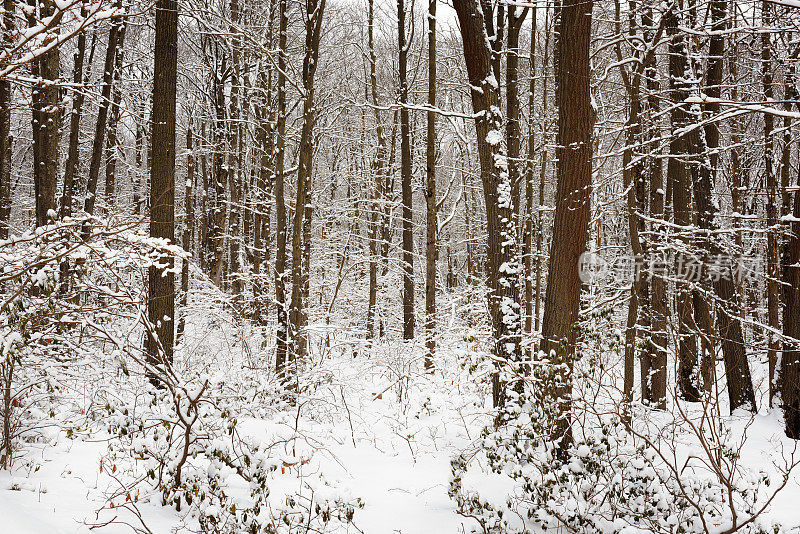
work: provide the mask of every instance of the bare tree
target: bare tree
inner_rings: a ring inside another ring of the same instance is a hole
[[[400,122],[401,154],[402,224],[402,229],[403,302],[403,338],[409,340],[414,338],[415,322],[414,308],[413,231],[413,209],[412,170],[411,137],[409,111],[407,71],[408,54],[410,43],[406,39],[406,11],[404,0],[398,0],[397,4],[398,24],[398,51]]]
[[[520,265],[517,253],[516,230],[513,220],[514,206],[501,132],[502,118],[499,106],[499,88],[492,64],[493,52],[486,39],[487,31],[484,12],[471,0],[455,0],[454,5],[459,21],[475,119],[478,149],[486,212],[488,235],[487,266],[489,291],[488,301],[493,333],[494,350],[499,362],[513,362],[521,358],[520,345],[521,327],[518,301],[518,277]],[[496,406],[503,404],[503,388],[498,373],[493,380],[493,401]]]

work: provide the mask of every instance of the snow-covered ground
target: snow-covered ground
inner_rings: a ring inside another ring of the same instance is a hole
[[[363,502],[347,531],[375,533],[469,532],[475,525],[473,520],[456,515],[454,502],[448,497],[451,458],[475,439],[490,419],[487,393],[464,379],[466,372],[460,366],[460,353],[473,344],[461,341],[442,348],[439,368],[434,375],[421,374],[418,359],[423,350],[398,344],[382,345],[354,357],[346,342],[328,350],[314,362],[314,373],[324,378],[313,394],[301,399],[295,408],[284,408],[263,419],[245,415],[240,419],[239,432],[270,443],[286,442],[271,449],[282,464],[270,486],[271,496],[278,502],[286,495],[301,491],[311,479],[324,479],[337,494]],[[64,430],[51,429],[44,440],[30,445],[11,473],[0,470],[0,532],[17,534],[98,532],[105,533],[131,532],[131,527],[142,528],[142,524],[128,508],[119,506],[127,497],[110,498],[128,474],[107,463],[109,436],[99,429],[90,437],[86,431],[67,436]],[[174,508],[161,506],[157,495],[132,497],[148,529],[157,534],[188,528]],[[241,349],[233,340],[229,356],[231,366]]]
[[[456,504],[448,495],[452,459],[462,451],[473,449],[484,427],[492,422],[487,375],[486,358],[479,340],[482,334],[460,324],[459,335],[442,335],[434,375],[422,372],[422,347],[388,342],[368,348],[349,338],[342,329],[319,325],[312,350],[313,362],[309,367],[315,386],[301,394],[296,405],[278,404],[240,413],[238,431],[252,440],[270,444],[270,452],[279,466],[270,482],[270,499],[277,507],[287,496],[313,492],[364,504],[355,513],[352,524],[339,525],[338,531],[394,534],[481,532],[476,520],[457,514]],[[44,429],[17,459],[12,472],[0,471],[0,534],[47,534],[151,532],[155,534],[194,531],[193,519],[161,503],[159,494],[148,491],[148,483],[140,484],[133,496],[120,489],[130,483],[134,471],[115,463],[108,446],[111,441],[100,420],[68,435],[65,427]],[[240,368],[268,355],[272,347],[255,350],[256,343],[244,344],[250,335],[246,328],[221,327],[222,334],[210,337],[207,317],[189,329],[182,357],[213,363],[218,372]],[[775,473],[774,460],[788,457],[796,444],[782,436],[779,414],[764,411],[749,425],[740,463],[753,470]],[[767,510],[767,523],[780,522],[785,532],[800,532],[800,473],[796,470]],[[483,498],[502,504],[514,484],[504,476],[471,470],[463,485],[479,490]],[[264,369],[248,372],[264,374],[265,384],[272,380]],[[749,417],[731,425],[740,431]]]

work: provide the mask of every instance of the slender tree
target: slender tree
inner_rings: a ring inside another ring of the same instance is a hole
[[[12,144],[11,129],[11,110],[12,88],[11,81],[6,77],[1,77],[0,82],[0,240],[7,239],[9,235],[11,204],[11,148]],[[5,49],[10,51],[13,41],[13,34],[15,27],[15,12],[16,2],[12,0],[3,0],[2,27],[2,38]],[[0,69],[4,68],[8,62],[5,58],[0,64]]]
[[[414,304],[413,233],[413,205],[411,137],[411,130],[408,103],[409,90],[407,76],[407,66],[410,43],[406,38],[406,11],[404,0],[398,0],[397,4],[398,24],[398,51],[400,123],[401,153],[402,224],[403,307],[403,338],[409,340],[414,338],[415,324]]]
[[[436,273],[438,254],[437,243],[436,172],[436,114],[434,110],[436,103],[436,0],[429,0],[428,23],[428,104],[426,136],[426,185],[425,189],[426,207],[426,280],[425,284],[426,306],[426,355],[425,368],[432,371],[434,365],[433,359],[436,346],[435,332],[436,324]]]

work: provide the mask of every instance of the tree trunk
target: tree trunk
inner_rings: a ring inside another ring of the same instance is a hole
[[[773,165],[774,156],[773,145],[774,120],[772,114],[765,112],[763,133],[764,145],[764,165],[766,181],[767,207],[766,206],[767,224],[767,305],[769,330],[766,334],[768,341],[768,357],[769,401],[771,406],[776,390],[775,386],[778,343],[774,333],[780,330],[780,309],[779,282],[780,276],[778,235],[777,231],[778,217],[776,204],[777,184],[776,174]],[[770,33],[761,32],[761,43],[762,81],[765,101],[769,102],[773,97],[773,84]],[[771,23],[771,4],[766,0],[762,0],[762,20],[765,27]]]
[[[559,14],[556,62],[556,98],[558,110],[557,173],[556,204],[542,330],[542,348],[554,364],[563,364],[552,396],[559,405],[559,417],[552,434],[562,457],[572,442],[570,419],[572,386],[571,370],[576,340],[576,325],[579,315],[581,283],[579,273],[580,256],[585,250],[589,216],[592,169],[592,136],[595,117],[591,102],[589,54],[593,1],[564,0]]]
[[[152,159],[150,193],[151,203],[150,236],[174,242],[174,196],[177,58],[178,0],[156,0],[153,101]],[[149,331],[146,340],[148,363],[152,365],[170,365],[173,358],[175,302],[174,276],[172,272],[173,258],[168,256],[159,260],[168,270],[154,266],[149,267],[148,302]]]
[[[118,20],[112,23],[109,33],[103,73],[99,106],[90,162],[89,172],[84,203],[84,210],[87,214],[92,215],[96,201],[97,184],[103,155],[104,141],[111,98],[112,84],[114,77],[114,68],[117,56],[119,43],[119,36],[122,26],[122,22]],[[117,0],[116,5],[119,9],[121,1]]]
[[[377,145],[373,165],[375,185],[375,199],[371,219],[370,255],[367,324],[367,339],[372,339],[375,334],[376,305],[378,288],[378,253],[380,248],[378,240],[384,236],[379,227],[379,220],[382,229],[387,223],[384,217],[386,199],[386,178],[388,174],[385,169],[386,163],[386,141],[380,112],[378,108],[377,61],[374,44],[374,0],[369,0],[368,7],[368,39],[370,79],[370,94],[373,106],[376,131]]]
[[[412,187],[412,171],[411,136],[408,103],[407,58],[409,45],[406,41],[405,10],[404,0],[397,1],[398,24],[399,68],[399,88],[401,143],[401,178],[402,200],[402,260],[403,282],[403,336],[406,341],[414,338],[415,323],[414,308],[413,234]]]
[[[792,229],[789,240],[786,274],[787,292],[787,307],[783,329],[785,337],[780,369],[780,377],[781,393],[785,422],[785,432],[788,437],[795,439],[800,439],[800,192],[795,189],[794,196]]]
[[[185,210],[182,241],[183,248],[188,257],[182,261],[181,278],[181,288],[180,313],[176,336],[176,343],[180,342],[185,329],[189,289],[189,266],[192,248],[194,219],[194,211],[193,186],[195,170],[195,161],[193,153],[193,136],[190,124],[186,133],[187,171],[185,190]]]
[[[288,0],[279,0],[279,29],[278,58],[276,142],[275,181],[274,187],[276,211],[276,242],[277,246],[275,268],[276,317],[277,321],[276,336],[276,373],[280,376],[285,376],[285,366],[287,362],[289,339],[289,322],[285,291],[286,275],[286,258],[287,222],[284,193],[285,141],[286,109],[286,58],[287,50]]]
[[[535,57],[538,32],[537,21],[537,6],[533,5],[531,21],[531,37],[529,59],[530,78],[528,108],[528,151],[527,155],[525,197],[526,214],[524,224],[524,282],[525,294],[524,298],[525,312],[525,333],[529,336],[533,334],[534,292],[533,249],[534,211],[538,211],[534,205],[535,148],[536,114],[535,110],[536,92],[536,68]],[[526,352],[528,360],[533,355],[530,347]]]
[[[684,32],[679,27],[681,19],[674,5],[663,15],[668,18],[665,24],[669,38],[669,61],[670,89],[673,107],[671,112],[672,132],[667,172],[672,183],[672,199],[675,224],[681,227],[681,238],[687,243],[689,239],[687,235],[692,224],[691,201],[691,186],[685,162],[688,149],[686,136],[677,132],[689,124],[689,115],[684,103],[690,94],[686,82],[686,74],[688,67],[688,51]],[[690,330],[693,312],[685,265],[687,258],[680,254],[676,259],[677,279],[677,295],[678,343],[677,382],[680,395],[687,401],[698,401],[700,397],[697,381],[698,361],[696,338]]]
[[[508,153],[508,171],[512,189],[512,199],[515,209],[515,221],[519,222],[521,207],[520,155],[521,151],[520,106],[518,91],[518,70],[520,50],[519,43],[519,37],[522,26],[527,14],[527,8],[522,9],[520,15],[516,14],[517,10],[516,6],[509,6],[507,12],[508,24],[508,39],[506,61],[506,104],[507,108],[506,129],[506,141]]]
[[[302,75],[303,91],[302,125],[299,152],[297,187],[292,240],[292,288],[290,318],[291,334],[293,342],[293,359],[305,358],[308,348],[308,334],[305,330],[308,318],[305,307],[308,293],[309,267],[307,259],[310,251],[310,229],[312,213],[312,182],[314,147],[314,130],[316,117],[314,81],[318,59],[322,24],[326,0],[305,0],[305,43]]]
[[[110,209],[115,205],[116,187],[116,167],[118,155],[117,129],[121,114],[122,89],[119,87],[124,56],[124,45],[127,23],[124,22],[118,36],[117,50],[114,71],[114,80],[112,89],[113,99],[108,125],[106,153],[106,174],[104,196],[107,205]]]
[[[59,47],[54,47],[34,62],[38,65],[38,72],[33,76],[41,78],[34,87],[33,94],[34,166],[35,195],[36,207],[36,226],[43,226],[52,221],[57,211],[56,199],[61,115],[59,103],[59,86],[55,83],[46,83],[58,81],[60,72],[59,57]],[[53,16],[56,4],[51,0],[39,0],[39,14],[42,19]]]
[[[9,231],[11,204],[11,156],[12,140],[10,128],[11,118],[11,109],[12,87],[11,82],[6,76],[0,79],[0,240],[8,239]],[[3,0],[2,33],[3,45],[9,51],[13,42],[13,35],[15,27],[15,0]],[[0,70],[5,66],[5,62],[0,62]]]
[[[487,297],[493,333],[494,352],[498,362],[514,362],[520,359],[521,328],[518,287],[519,263],[513,214],[514,210],[511,187],[500,133],[502,118],[499,106],[499,90],[492,66],[492,50],[486,40],[487,29],[484,17],[473,0],[455,0],[453,4],[459,20],[477,133],[477,142],[486,211],[488,236],[487,265],[489,291]],[[493,382],[493,400],[495,407],[504,404],[503,387],[499,380],[499,375],[495,374]]]
[[[436,10],[437,0],[429,0],[428,25],[428,103],[426,141],[426,186],[425,190],[426,204],[426,272],[425,292],[426,296],[426,351],[425,368],[432,372],[434,365],[436,318],[436,274],[438,254],[437,243],[436,170],[436,137],[435,124],[436,114],[434,110],[436,103]]]
[[[76,192],[75,176],[78,169],[79,157],[80,123],[86,93],[79,87],[81,83],[88,84],[91,67],[94,54],[97,33],[93,33],[89,56],[89,61],[84,76],[83,69],[86,45],[86,32],[81,32],[78,37],[78,42],[74,57],[73,82],[78,88],[74,91],[70,119],[70,128],[67,157],[65,169],[61,201],[60,214],[61,218],[71,216],[73,212],[73,203]],[[86,6],[82,5],[82,17],[86,17]]]

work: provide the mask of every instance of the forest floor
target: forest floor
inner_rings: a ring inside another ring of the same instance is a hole
[[[451,457],[471,445],[491,418],[487,391],[474,385],[484,381],[469,377],[461,365],[474,344],[464,336],[443,342],[436,374],[421,373],[422,348],[400,343],[377,345],[368,351],[335,334],[335,328],[319,328],[320,337],[311,371],[317,384],[312,395],[302,397],[296,406],[273,410],[267,418],[241,416],[238,430],[257,439],[283,444],[273,448],[282,465],[270,485],[271,498],[277,502],[289,495],[312,489],[316,492],[329,491],[364,504],[344,531],[374,533],[470,532],[476,521],[456,515],[454,502],[448,497]],[[0,532],[11,534],[68,534],[85,532],[120,533],[145,525],[155,534],[167,533],[188,524],[174,508],[160,506],[158,493],[136,502],[141,521],[127,509],[110,506],[111,497],[127,475],[109,470],[109,437],[99,427],[92,436],[84,432],[68,436],[63,428],[44,428],[39,439],[27,447],[24,457],[19,457],[12,472],[0,471]],[[253,357],[252,350],[229,338],[213,342],[230,345],[214,349],[227,366],[243,365],[245,359]],[[202,327],[194,332],[201,337]]]
[[[324,493],[363,503],[350,525],[343,525],[339,531],[407,534],[475,532],[479,528],[475,520],[458,515],[454,502],[448,495],[451,472],[450,460],[459,453],[474,450],[484,427],[492,421],[487,377],[491,370],[477,340],[485,334],[460,324],[440,337],[436,373],[422,373],[422,347],[399,343],[385,343],[369,348],[343,334],[347,327],[326,325],[311,326],[316,333],[310,370],[313,393],[302,395],[296,404],[265,408],[267,416],[240,415],[239,431],[270,444],[280,467],[270,484],[270,499],[277,504],[287,496],[311,492],[320,496]],[[17,461],[12,472],[0,471],[0,534],[128,533],[134,531],[162,534],[192,528],[192,521],[173,508],[161,506],[158,493],[137,495],[134,514],[129,507],[112,506],[112,496],[130,474],[110,464],[109,437],[98,425],[97,431],[67,434],[65,428],[45,428]],[[242,343],[249,335],[235,337],[231,331],[208,342],[202,323],[189,330],[185,352],[207,360],[213,350],[218,369],[239,369],[268,354],[271,349],[257,350]],[[795,446],[781,435],[781,422],[775,412],[759,414],[747,430],[748,438],[741,462],[752,469],[771,470],[771,460]],[[796,470],[769,510],[769,521],[779,521],[792,533],[791,526],[799,524],[797,503],[800,498],[800,474]],[[502,500],[514,489],[509,478],[484,472],[466,478],[463,485],[480,489],[484,498]],[[453,327],[454,311],[448,327]]]

